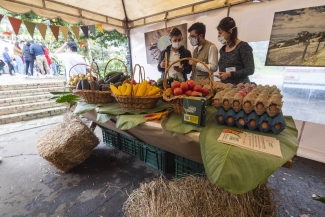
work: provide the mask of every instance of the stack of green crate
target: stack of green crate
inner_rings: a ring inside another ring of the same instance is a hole
[[[138,140],[135,139],[131,137],[127,136],[123,134],[120,134],[120,144],[121,150],[125,152],[142,160],[141,155],[141,147]]]
[[[204,175],[205,172],[204,165],[193,161],[183,157],[177,155],[175,156],[176,168],[175,175],[177,178],[181,178],[184,174],[195,175]]]
[[[118,149],[120,149],[120,134],[112,130],[108,129],[104,127],[101,127],[102,131],[103,138],[103,142],[107,145],[114,147]]]

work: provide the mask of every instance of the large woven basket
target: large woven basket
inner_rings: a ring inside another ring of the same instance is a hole
[[[161,96],[134,96],[133,89],[133,82],[131,82],[131,93],[129,96],[123,95],[119,95],[113,94],[116,100],[119,104],[121,108],[129,110],[133,110],[150,109],[154,108],[159,100],[161,99]],[[143,67],[142,67],[138,64],[134,65],[134,70],[132,76],[131,81],[134,80],[134,77],[136,70],[137,65],[139,68],[139,82],[140,80],[140,76],[143,82],[142,71]]]
[[[89,104],[103,104],[115,101],[113,96],[112,98],[111,91],[107,91],[93,90],[94,89],[91,81],[90,83],[91,90],[77,90],[77,89],[73,91],[75,95],[76,95],[80,96],[83,100],[85,102]],[[93,79],[92,74],[92,63],[90,67],[90,72],[89,72],[91,76],[90,75],[91,80],[90,81],[94,80]],[[73,67],[79,65],[84,65],[88,66],[90,65],[80,63],[73,66]]]
[[[67,86],[67,88],[69,88],[73,93],[76,89],[76,86]],[[99,72],[99,68],[97,63],[96,62],[92,62],[91,64],[96,66],[96,67]],[[72,69],[73,68],[77,65],[78,65],[80,64],[76,64],[76,65],[72,66],[69,71],[68,74],[70,78],[71,71]],[[98,76],[97,77],[98,79]]]
[[[183,95],[177,96],[169,97],[166,95],[167,83],[167,77],[169,74],[169,69],[175,64],[181,61],[188,60],[193,60],[197,62],[202,63],[203,65],[207,70],[209,75],[210,83],[209,82],[210,88],[210,92],[206,97],[206,99],[210,99],[213,95],[212,91],[213,85],[213,81],[211,72],[208,66],[203,62],[197,59],[193,58],[183,58],[178,60],[177,60],[172,63],[167,67],[167,63],[168,61],[166,61],[166,65],[165,70],[163,85],[164,86],[164,90],[162,95],[164,100],[171,103],[174,113],[178,114],[182,114],[183,108],[183,99],[188,96],[181,96]],[[165,58],[167,60],[167,52]]]

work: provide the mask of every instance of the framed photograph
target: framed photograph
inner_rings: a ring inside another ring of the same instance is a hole
[[[277,12],[275,13],[266,61],[265,66],[302,66],[325,67],[325,6],[319,6],[317,7],[312,7],[292,10]]]
[[[147,63],[150,64],[157,64],[160,58],[161,53],[165,48],[171,44],[169,36],[169,34],[173,28],[177,27],[182,33],[183,39],[182,44],[186,49],[187,47],[187,24],[182,24],[180,25],[174,26],[150,32],[145,33],[145,41],[146,51]]]

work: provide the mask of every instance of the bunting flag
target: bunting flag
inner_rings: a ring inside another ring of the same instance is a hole
[[[45,40],[47,27],[46,24],[41,23],[37,23],[37,28],[38,26],[39,31],[41,34],[43,39]]]
[[[60,26],[60,29],[66,41],[68,40],[68,27],[66,26]]]
[[[102,27],[102,24],[96,24],[97,29],[104,34],[104,31]]]
[[[0,23],[4,15],[0,14]]]
[[[52,32],[58,42],[58,40],[59,33],[60,27],[59,26],[50,25],[50,30],[51,28]]]
[[[80,41],[80,48],[81,48],[88,45],[87,44],[87,43]]]
[[[93,36],[96,36],[96,32],[95,25],[89,25],[88,27],[90,32],[91,32]]]
[[[79,27],[77,26],[71,26],[71,28],[77,39],[79,39]]]
[[[33,38],[34,33],[36,24],[28,21],[24,21],[24,23],[28,31],[32,38]]]
[[[21,19],[17,19],[12,17],[8,17],[9,20],[14,31],[16,35],[17,36],[19,32],[19,31],[22,21]]]
[[[84,33],[86,38],[89,38],[88,30],[88,26],[81,26],[81,28],[83,32]]]

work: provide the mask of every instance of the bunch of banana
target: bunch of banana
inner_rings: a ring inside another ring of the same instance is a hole
[[[161,94],[161,93],[160,89],[156,86],[151,86],[148,81],[144,81],[138,84],[134,84],[131,89],[131,84],[125,82],[117,88],[113,85],[110,85],[111,91],[114,93],[112,94],[121,95],[131,95],[131,91],[133,96],[140,96],[138,97],[145,96],[160,96]]]

